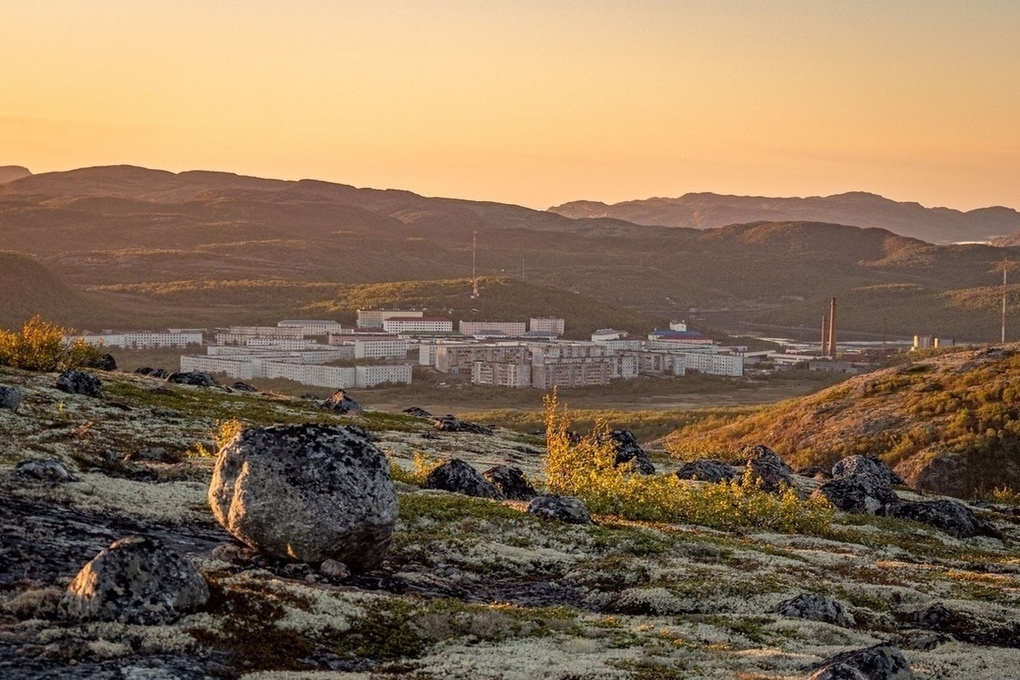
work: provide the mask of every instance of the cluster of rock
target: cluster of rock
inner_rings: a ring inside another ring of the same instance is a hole
[[[317,404],[318,408],[340,414],[345,414],[358,415],[364,412],[360,404],[342,389],[337,389],[332,395],[325,400]]]
[[[637,471],[645,475],[655,474],[655,468],[646,451],[641,447],[633,433],[629,430],[615,429],[608,434],[614,445],[616,452],[615,464],[620,465],[632,462]]]
[[[70,394],[82,395],[95,398],[101,397],[102,385],[101,380],[92,374],[85,371],[75,370],[67,370],[60,374],[57,379],[56,384],[57,389]]]
[[[491,427],[468,421],[461,420],[450,414],[448,414],[434,419],[434,429],[438,431],[451,432],[460,432],[487,435],[493,435],[493,430]]]

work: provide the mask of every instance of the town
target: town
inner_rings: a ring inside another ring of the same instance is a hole
[[[358,309],[356,326],[349,327],[332,320],[282,320],[275,326],[233,326],[209,332],[200,328],[171,328],[164,332],[90,333],[77,336],[92,344],[130,349],[205,347],[205,354],[187,354],[180,356],[180,371],[222,374],[236,380],[285,378],[305,385],[341,389],[412,383],[414,364],[448,375],[451,380],[495,387],[547,389],[607,385],[613,380],[648,376],[681,377],[692,373],[736,377],[801,366],[818,371],[857,373],[869,368],[869,356],[866,350],[853,351],[849,343],[838,361],[835,344],[823,337],[823,344],[792,346],[781,349],[750,351],[746,345],[724,345],[676,320],[665,329],[653,329],[641,338],[611,328],[595,330],[588,341],[564,340],[565,323],[563,318],[534,317],[524,321],[459,321],[455,332],[453,318],[427,316],[425,311],[409,309]],[[932,340],[917,337],[913,347],[922,348]]]

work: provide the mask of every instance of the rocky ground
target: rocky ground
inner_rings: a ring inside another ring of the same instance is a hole
[[[918,678],[1004,678],[1020,666],[1020,515],[1005,506],[971,508],[1003,537],[954,538],[928,525],[885,517],[837,513],[831,526],[815,535],[719,531],[691,525],[650,525],[597,516],[595,525],[564,524],[527,514],[524,502],[488,500],[398,483],[399,517],[388,556],[378,569],[355,575],[265,558],[237,544],[213,519],[207,498],[219,424],[238,419],[249,424],[316,422],[360,425],[399,468],[411,472],[415,460],[461,458],[481,471],[498,464],[516,464],[540,487],[543,441],[496,428],[494,434],[436,430],[426,417],[369,411],[357,416],[326,413],[304,400],[173,384],[147,377],[97,371],[104,384],[99,398],[60,392],[54,376],[0,368],[0,384],[20,390],[18,409],[0,408],[0,678],[186,679],[243,677],[250,680],[352,678],[807,678],[817,664],[837,653],[887,642],[899,648]],[[211,598],[203,610],[164,624],[76,622],[62,615],[57,604],[80,568],[111,542],[130,535],[146,535],[191,558],[209,584]],[[58,459],[74,477],[70,480],[30,478],[17,464],[37,457]],[[797,485],[806,494],[820,482],[797,476]],[[677,463],[652,455],[659,471],[675,469]],[[921,495],[897,486],[900,498],[918,500]]]

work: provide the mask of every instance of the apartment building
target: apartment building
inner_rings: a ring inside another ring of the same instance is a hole
[[[563,318],[545,317],[534,317],[529,319],[529,332],[551,334],[557,337],[562,336],[565,331],[565,322]]]
[[[531,388],[531,363],[496,362],[477,361],[472,364],[472,384],[519,388]]]
[[[613,362],[611,358],[605,357],[592,357],[582,358],[558,358],[550,360],[532,362],[531,371],[531,381],[532,387],[543,389],[550,389],[554,387],[560,387],[567,388],[609,384],[613,374]]]
[[[401,316],[387,318],[382,323],[383,330],[388,333],[399,334],[430,333],[453,333],[453,323],[451,319],[440,317],[413,317]]]
[[[439,372],[454,374],[471,374],[472,366],[476,361],[495,362],[528,363],[531,359],[529,347],[518,343],[512,344],[477,344],[439,345],[435,347],[435,367]]]
[[[368,365],[355,367],[355,385],[359,387],[368,388],[384,383],[412,384],[412,365]]]
[[[525,322],[511,322],[507,321],[503,322],[489,321],[463,321],[459,321],[458,330],[460,334],[470,336],[485,336],[502,335],[508,337],[518,337],[523,335],[527,331]]]
[[[328,335],[331,333],[340,333],[342,330],[341,324],[333,320],[284,320],[277,323],[280,328],[300,328],[303,336],[317,336]]]
[[[88,344],[129,349],[143,349],[173,347],[186,347],[190,345],[201,345],[203,341],[203,336],[201,332],[128,332],[116,334],[111,333],[97,334],[88,334],[77,336],[70,336],[64,339],[69,341],[82,340]]]
[[[374,359],[406,359],[410,343],[406,340],[393,336],[385,337],[363,338],[349,341],[354,350],[355,359],[369,358]]]
[[[365,310],[357,309],[357,326],[361,328],[383,328],[383,322],[387,319],[392,317],[411,318],[424,318],[424,312],[415,310],[391,309]]]

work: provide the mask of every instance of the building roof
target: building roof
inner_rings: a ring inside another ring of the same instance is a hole
[[[452,322],[451,318],[439,317],[391,317],[384,320],[384,321],[411,322]]]
[[[657,329],[653,329],[650,334],[661,338],[670,339],[708,339],[708,337],[697,331],[680,331]]]

